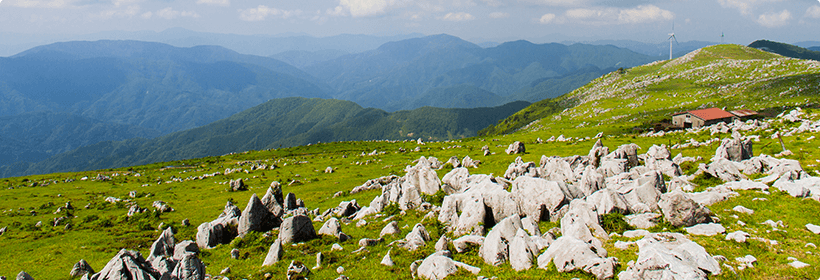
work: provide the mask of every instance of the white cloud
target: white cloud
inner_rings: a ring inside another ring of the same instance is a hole
[[[356,17],[361,17],[374,16],[379,15],[385,13],[389,3],[385,0],[340,0],[339,8],[341,7],[349,12],[351,16]]]
[[[552,22],[556,17],[556,15],[551,13],[547,13],[549,14],[544,14],[539,20],[540,23],[543,24],[548,24]]]
[[[246,9],[244,10],[240,9],[240,19],[246,21],[260,21],[265,20],[268,16],[279,17],[286,19],[294,16],[298,16],[302,14],[302,10],[282,10],[274,8],[269,7],[264,5],[260,5],[256,8]]]
[[[660,9],[659,7],[652,5],[640,5],[633,9],[624,9],[620,11],[618,18],[619,22],[624,23],[641,23],[659,21],[666,20],[670,20],[674,19],[674,15],[671,11]]]
[[[461,12],[457,13],[452,13],[452,12],[447,14],[443,17],[440,19],[447,21],[457,21],[455,22],[462,21],[467,21],[472,20],[476,17],[468,13]]]
[[[149,11],[144,13],[140,16],[145,19],[149,19],[151,18],[153,14],[153,13]]]
[[[588,4],[589,0],[519,0],[519,1],[531,3],[536,4],[552,6],[564,6],[568,7],[575,6],[581,6],[587,4]]]
[[[748,15],[752,14],[753,10],[758,6],[768,2],[781,2],[784,0],[718,0],[718,2],[721,6],[730,8],[734,8],[741,12],[741,14]]]
[[[130,18],[138,14],[141,9],[139,5],[131,5],[122,9],[118,9],[104,10],[96,14],[89,15],[91,18],[105,20],[113,18]]]
[[[179,11],[175,10],[171,7],[168,7],[163,9],[156,12],[155,14],[156,16],[161,18],[171,20],[169,19],[174,19],[180,17],[187,17],[196,18],[200,17],[196,12],[188,11]]]
[[[570,9],[565,12],[565,17],[591,24],[630,24],[643,23],[672,20],[676,16],[671,11],[665,10],[653,5],[640,5],[634,8],[628,8],[624,9],[611,7],[587,9],[587,8]]]
[[[504,12],[494,12],[489,14],[489,17],[492,18],[496,19],[505,18],[509,17],[509,14]]]
[[[816,18],[820,18],[820,6],[814,5],[808,9],[805,16],[808,17],[818,19]]]
[[[763,14],[760,15],[757,21],[760,25],[767,27],[778,27],[786,25],[791,18],[792,18],[791,14],[788,10],[783,10],[781,13]]]
[[[230,6],[231,3],[230,0],[197,0],[196,4],[203,4],[215,6],[219,6],[226,7]]]
[[[63,8],[72,6],[72,3],[76,1],[72,0],[41,0],[43,1],[37,0],[6,0],[7,3],[11,4],[7,4],[13,7],[28,8]]]

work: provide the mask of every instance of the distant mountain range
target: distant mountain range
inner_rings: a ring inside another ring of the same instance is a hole
[[[106,141],[73,150],[33,164],[19,162],[12,165],[0,166],[0,176],[5,177],[21,175],[110,168],[166,161],[219,155],[250,150],[258,150],[333,141],[387,139],[409,139],[442,140],[475,136],[477,131],[526,107],[531,103],[519,101],[492,108],[448,109],[425,107],[414,110],[389,113],[382,110],[362,107],[349,101],[327,99],[285,98],[269,101],[222,120],[200,127],[170,134],[152,139],[137,138],[121,141]]]
[[[354,101],[364,106],[380,108],[389,111],[412,109],[419,105],[431,105],[429,96],[438,96],[435,106],[471,107],[502,104],[514,100],[536,101],[559,96],[605,73],[621,67],[631,67],[660,59],[612,46],[545,44],[538,45],[525,41],[508,42],[491,48],[482,48],[474,44],[449,35],[435,35],[387,43],[375,50],[357,54],[345,55],[329,61],[316,63],[303,69],[337,90],[336,98]],[[485,98],[471,100],[461,98],[465,91],[482,94]],[[460,102],[452,102],[444,100],[450,96],[458,98]]]

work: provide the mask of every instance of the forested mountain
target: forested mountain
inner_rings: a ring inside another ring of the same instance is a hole
[[[427,104],[425,98],[437,94],[441,100],[451,96],[458,100],[466,85],[500,96],[496,104],[518,99],[534,101],[563,94],[600,75],[604,70],[638,65],[656,60],[656,58],[612,46],[598,46],[578,44],[568,46],[560,44],[535,44],[525,41],[508,42],[491,48],[482,48],[474,44],[449,35],[435,35],[384,44],[375,50],[358,54],[345,55],[333,60],[317,63],[304,69],[338,91],[337,98],[354,101],[362,105],[389,110],[412,109],[421,104]],[[477,103],[446,101],[441,104],[458,104],[463,107],[481,106]],[[484,104],[488,101],[475,99]]]
[[[167,133],[204,125],[223,118],[271,99],[294,96],[311,97],[328,97],[327,87],[295,67],[271,58],[243,55],[220,47],[206,46],[190,48],[177,48],[162,44],[131,41],[98,41],[61,43],[38,47],[8,58],[0,58],[0,117],[35,111],[63,112],[115,123],[128,124]]]
[[[52,157],[44,161],[33,164],[23,163],[0,167],[0,174],[4,177],[31,174],[110,168],[164,161],[219,155],[236,152],[302,145],[310,143],[353,140],[396,139],[410,139],[441,140],[474,136],[480,130],[528,106],[528,102],[513,102],[500,107],[465,109],[448,109],[425,107],[410,111],[401,111],[390,113],[375,108],[364,108],[350,101],[328,99],[284,98],[269,101],[222,120],[200,127],[170,134],[152,139],[136,138],[123,141],[106,141],[84,147]]]
[[[797,46],[784,43],[765,40],[759,40],[750,44],[749,47],[758,49],[788,57],[796,58],[801,59],[808,59],[820,61],[820,51],[816,51],[809,49],[804,48]]]
[[[160,135],[159,132],[137,126],[104,122],[66,113],[42,112],[29,112],[17,115],[0,117],[0,164],[5,165],[22,161],[37,162],[57,154],[73,150],[80,147],[103,141],[122,140],[133,138],[152,138]]]

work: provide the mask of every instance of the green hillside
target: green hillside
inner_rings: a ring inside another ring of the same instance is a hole
[[[694,109],[712,107],[726,107],[730,109],[744,109],[761,110],[777,107],[811,103],[820,91],[815,85],[820,81],[820,62],[787,58],[752,48],[736,45],[718,45],[700,49],[672,61],[661,61],[620,71],[613,71],[570,93],[550,101],[535,103],[528,108],[506,119],[494,128],[488,128],[486,133],[501,133],[523,128],[528,131],[551,131],[555,136],[566,133],[581,135],[600,132],[607,134],[622,133],[632,133],[633,129],[646,130],[656,123],[671,119],[671,113]]]
[[[358,140],[374,140],[385,139],[398,140],[409,139],[442,140],[455,139],[475,136],[477,131],[494,123],[527,106],[527,102],[519,101],[496,107],[465,109],[451,109],[424,107],[414,110],[389,113],[378,109],[364,108],[350,101],[327,99],[286,98],[272,100],[224,119],[196,128],[170,134],[153,139],[136,138],[120,141],[107,141],[85,146],[57,155],[36,163],[21,163],[0,167],[2,177],[59,172],[104,169],[166,161],[214,156],[238,152],[304,145],[311,143]]]

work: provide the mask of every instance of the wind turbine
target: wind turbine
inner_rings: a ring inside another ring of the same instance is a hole
[[[668,41],[669,39],[670,47],[669,60],[673,59],[672,58],[673,52],[673,46],[672,42],[678,43],[675,36],[674,29],[674,24],[673,22],[672,29],[672,33],[667,34],[669,35]]]

